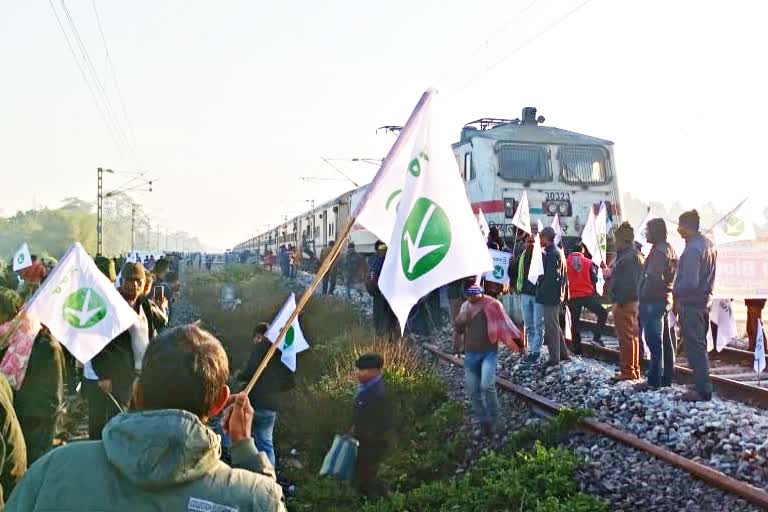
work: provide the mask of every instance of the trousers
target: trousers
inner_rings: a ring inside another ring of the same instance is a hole
[[[466,390],[472,406],[473,415],[480,423],[493,423],[498,416],[498,403],[496,387],[497,352],[467,352],[464,360]]]
[[[639,303],[639,319],[645,339],[651,354],[651,359],[647,374],[648,385],[652,387],[671,386],[675,360],[675,350],[672,335],[670,331],[667,315],[668,310],[667,304],[663,303]]]
[[[536,302],[535,295],[520,294],[520,300],[524,326],[528,344],[528,354],[539,355],[543,341],[544,327],[544,317],[542,305]]]
[[[706,337],[709,321],[709,312],[706,308],[687,306],[681,306],[679,318],[681,336],[686,348],[687,358],[693,370],[695,390],[705,399],[711,398],[712,386],[709,374],[709,366]]]
[[[616,303],[613,310],[615,326],[619,344],[620,360],[620,372],[622,378],[635,380],[640,378],[639,339],[639,327],[638,323],[639,315],[639,307],[637,301],[622,305]]]
[[[562,308],[560,305],[542,305],[544,324],[544,340],[549,352],[548,363],[557,365],[563,360],[569,359],[569,353],[562,333],[562,329],[560,323],[560,315]]]
[[[577,351],[581,351],[581,333],[582,327],[581,314],[583,309],[586,309],[597,316],[597,324],[593,332],[595,341],[600,341],[604,330],[608,314],[604,307],[600,302],[597,296],[584,297],[574,298],[570,300],[570,306],[572,318],[572,334],[574,346]]]

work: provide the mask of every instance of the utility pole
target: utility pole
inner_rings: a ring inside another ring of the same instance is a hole
[[[104,170],[98,167],[97,172],[97,245],[96,252],[98,256],[102,253],[103,245],[103,174]]]

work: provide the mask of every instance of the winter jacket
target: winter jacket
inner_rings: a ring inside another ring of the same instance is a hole
[[[249,395],[250,402],[254,409],[267,409],[275,411],[279,410],[280,399],[279,394],[295,387],[295,380],[294,373],[283,364],[278,355],[271,358],[264,371],[257,381]],[[254,346],[246,366],[239,374],[238,380],[242,382],[248,382],[251,378],[271,346],[268,341],[261,341]]]
[[[36,462],[17,486],[8,503],[7,511],[30,512],[146,511],[151,510],[173,511],[282,512],[286,510],[281,489],[274,479],[274,470],[262,454],[257,453],[252,438],[232,446],[233,465],[247,469],[234,469],[219,460],[221,449],[219,437],[191,413],[179,410],[156,410],[119,414],[105,427],[103,441],[82,442],[69,444],[52,451]]]
[[[114,339],[98,354],[91,360],[94,371],[100,379],[111,379],[114,398],[126,404],[130,396],[130,389],[135,376],[135,364],[130,332],[126,330]],[[148,321],[149,336],[150,342],[159,331],[165,328],[167,324],[167,319],[159,308],[146,297],[140,297],[136,303],[137,309],[142,308]]]
[[[579,252],[573,252],[567,258],[567,274],[570,290],[571,298],[580,298],[591,297],[595,295],[596,291],[595,285],[598,279],[598,274],[597,267],[591,259],[587,258]]]
[[[395,420],[395,411],[392,401],[387,392],[382,379],[371,386],[367,387],[357,394],[354,405],[353,415],[354,435],[362,440],[387,440],[394,426]]]
[[[712,242],[700,234],[686,240],[685,249],[679,261],[678,268],[673,287],[673,295],[676,303],[687,306],[702,308],[708,308],[711,303],[716,271],[717,252]]]
[[[612,299],[615,304],[624,305],[638,301],[639,296],[638,291],[643,268],[643,262],[641,253],[632,246],[628,246],[618,251],[617,257],[609,282],[609,293]]]
[[[639,300],[643,303],[664,303],[670,306],[672,299],[672,289],[677,268],[677,257],[672,246],[664,241],[653,245],[645,261],[640,283]]]
[[[64,362],[64,354],[60,344],[52,336],[48,330],[43,328],[35,339],[28,363],[27,371],[20,390],[16,393],[15,402],[15,408],[18,417],[40,418],[55,418],[58,413],[63,402],[64,392],[63,388],[65,367]]]
[[[3,431],[0,431],[0,511],[4,503],[27,469],[27,453],[22,431],[14,409],[12,388],[4,376],[0,375],[0,427]]]
[[[561,250],[553,244],[545,247],[543,258],[544,274],[539,277],[537,288],[536,297],[536,302],[543,305],[556,306],[562,304],[567,300],[567,292],[568,286],[566,268],[566,262]]]

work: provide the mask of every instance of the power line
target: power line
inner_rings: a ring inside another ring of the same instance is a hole
[[[119,141],[114,128],[110,123],[101,105],[90,81],[73,47],[65,28],[55,7],[52,0],[48,0],[52,11],[56,19],[58,25],[64,37],[67,46],[80,72],[81,76],[85,82],[95,106],[101,117],[116,147],[123,153],[123,149]]]
[[[487,67],[483,73],[478,73],[454,92],[462,92],[471,85],[479,78],[487,74],[517,53],[550,31],[575,14],[593,0],[586,0],[581,3],[547,25],[540,31],[525,40],[493,64]]]
[[[95,0],[92,0],[92,3],[98,27],[102,40],[108,65],[110,70],[122,111],[124,119],[128,129],[129,134],[131,135],[132,143],[135,149],[136,143],[135,132],[127,112],[126,105],[120,88],[115,69],[108,47],[100,17],[96,5]]]
[[[96,86],[96,90],[101,93],[101,97],[108,117],[115,127],[129,151],[133,153],[134,151],[122,126],[114,112],[111,102],[104,86],[98,75],[85,45],[80,35],[76,25],[67,7],[65,0],[61,0],[61,5],[77,44],[93,80]]]

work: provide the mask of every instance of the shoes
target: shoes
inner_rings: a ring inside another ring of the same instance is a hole
[[[609,383],[614,384],[621,382],[630,381],[634,381],[638,379],[633,378],[633,377],[620,374],[616,374],[615,376],[610,379],[609,378]]]
[[[560,364],[560,362],[556,362],[549,360],[542,365],[542,369],[546,370],[547,369],[551,367],[558,367]]]
[[[641,392],[648,391],[655,391],[659,389],[659,387],[657,386],[652,386],[647,383],[649,382],[642,382],[637,384],[633,387],[635,391]]]
[[[711,396],[707,397],[702,396],[699,392],[694,389],[690,389],[679,398],[683,401],[690,402],[703,401],[707,401],[711,400]]]
[[[538,363],[540,359],[540,354],[538,353],[530,353],[523,359],[522,363],[528,365]]]
[[[595,338],[594,340],[593,338],[593,343],[600,346],[604,348],[605,346],[603,342],[600,338]]]

